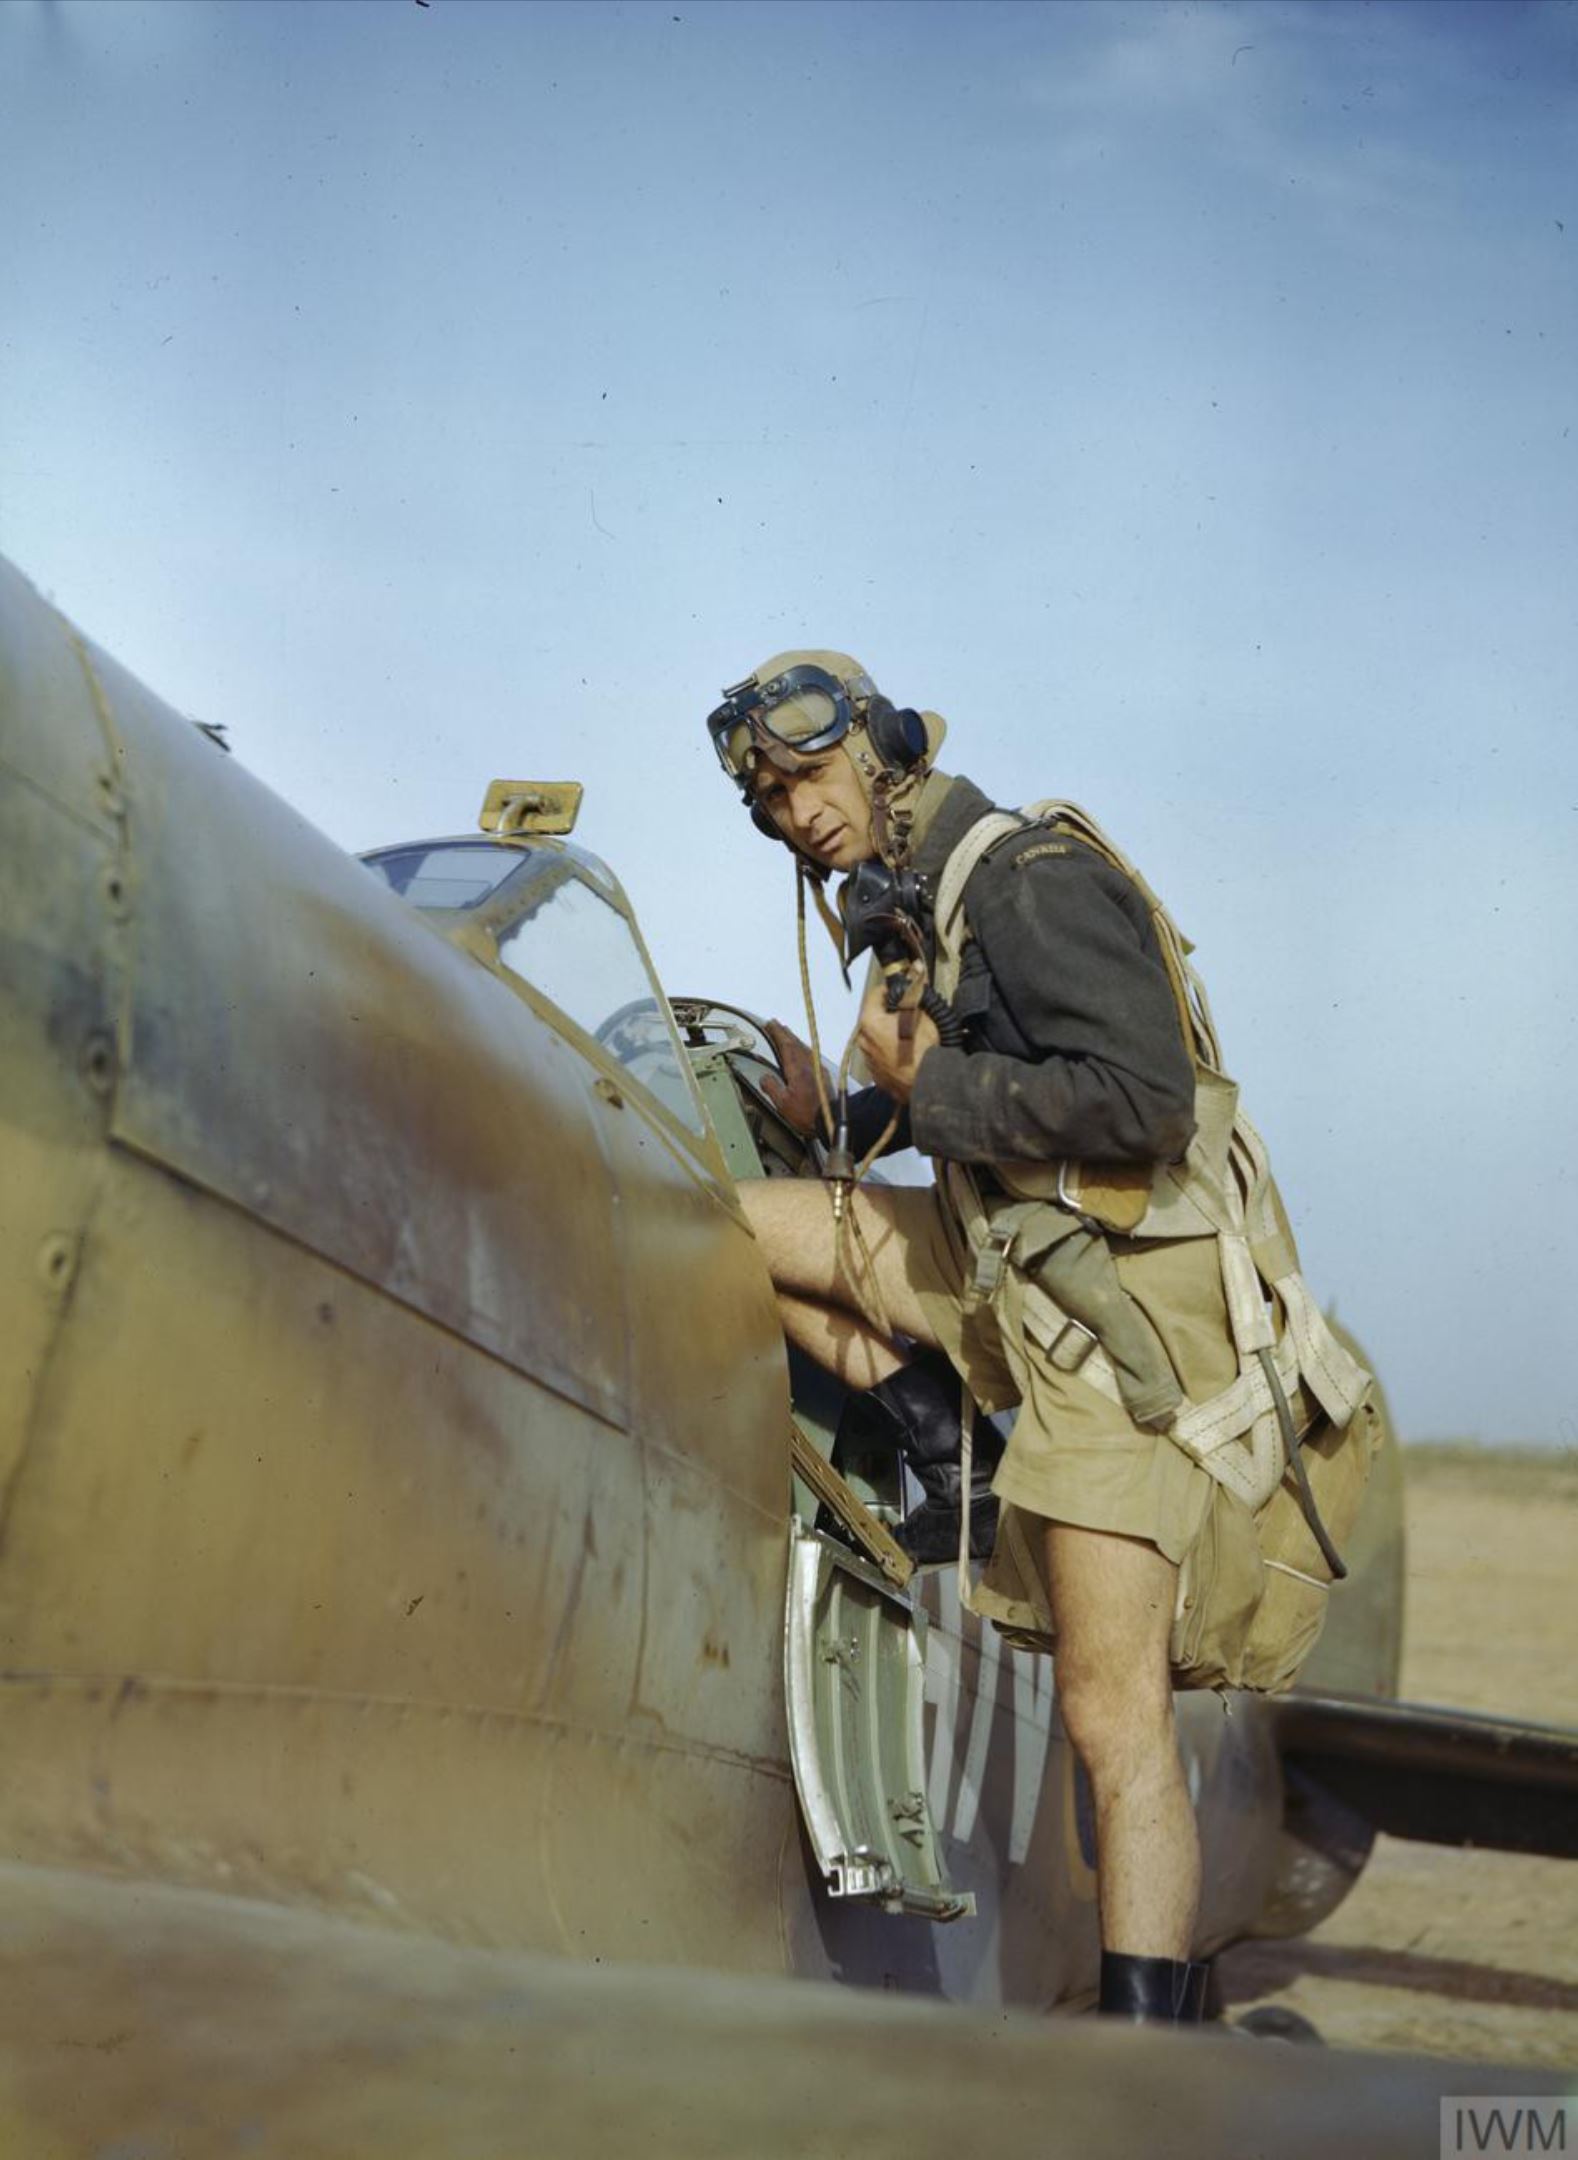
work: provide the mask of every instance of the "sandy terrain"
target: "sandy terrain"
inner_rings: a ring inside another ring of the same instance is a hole
[[[1578,1863],[1415,1845],[1382,1837],[1357,1889],[1329,1920],[1306,1939],[1239,1947],[1220,1960],[1220,1971],[1231,2016],[1263,2002],[1297,2010],[1334,2043],[1448,2053],[1470,2059],[1578,2067]],[[1578,1459],[1412,1448],[1406,1452],[1409,1593],[1401,1693],[1411,1699],[1578,1727]]]

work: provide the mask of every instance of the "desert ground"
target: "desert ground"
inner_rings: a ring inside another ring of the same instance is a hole
[[[1406,1843],[1382,1836],[1354,1893],[1308,1938],[1239,1946],[1219,1962],[1229,2016],[1265,2003],[1299,2012],[1332,2044],[1449,2054],[1466,2059],[1570,2068],[1578,2066],[1578,1863]],[[1401,1693],[1409,1699],[1578,1728],[1578,1456],[1446,1447],[1405,1448],[1408,1593]]]

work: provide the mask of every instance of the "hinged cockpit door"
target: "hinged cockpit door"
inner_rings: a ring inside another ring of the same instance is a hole
[[[954,1891],[947,1878],[926,1795],[923,1722],[926,1616],[849,1549],[792,1521],[786,1635],[786,1694],[792,1759],[800,1802],[814,1853],[833,1897],[872,1899],[884,1909],[946,1920],[974,1915],[974,1896]]]

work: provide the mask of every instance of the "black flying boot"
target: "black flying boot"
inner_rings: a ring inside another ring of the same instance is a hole
[[[1198,2024],[1203,2017],[1210,1961],[1179,1961],[1163,1958],[1102,1951],[1098,2012],[1138,2023]]]
[[[895,1448],[923,1488],[926,1497],[894,1531],[895,1539],[919,1566],[955,1558],[959,1545],[961,1490],[961,1384],[948,1361],[937,1353],[922,1351],[885,1381],[849,1397],[840,1426],[840,1443],[862,1449]],[[997,1527],[998,1502],[990,1490],[991,1473],[1002,1454],[1002,1440],[991,1426],[978,1422],[974,1439],[970,1504],[970,1553],[979,1560],[990,1555]]]

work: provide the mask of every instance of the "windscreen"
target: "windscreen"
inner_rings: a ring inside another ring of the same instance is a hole
[[[550,1000],[612,1056],[694,1134],[704,1135],[706,1122],[690,1067],[678,1040],[667,1002],[660,994],[624,915],[596,892],[580,872],[565,864],[561,874],[547,873],[530,888],[537,902],[498,937],[502,963]]]
[[[474,909],[529,858],[524,850],[476,842],[427,843],[385,850],[363,859],[367,867],[412,905],[421,908]]]

